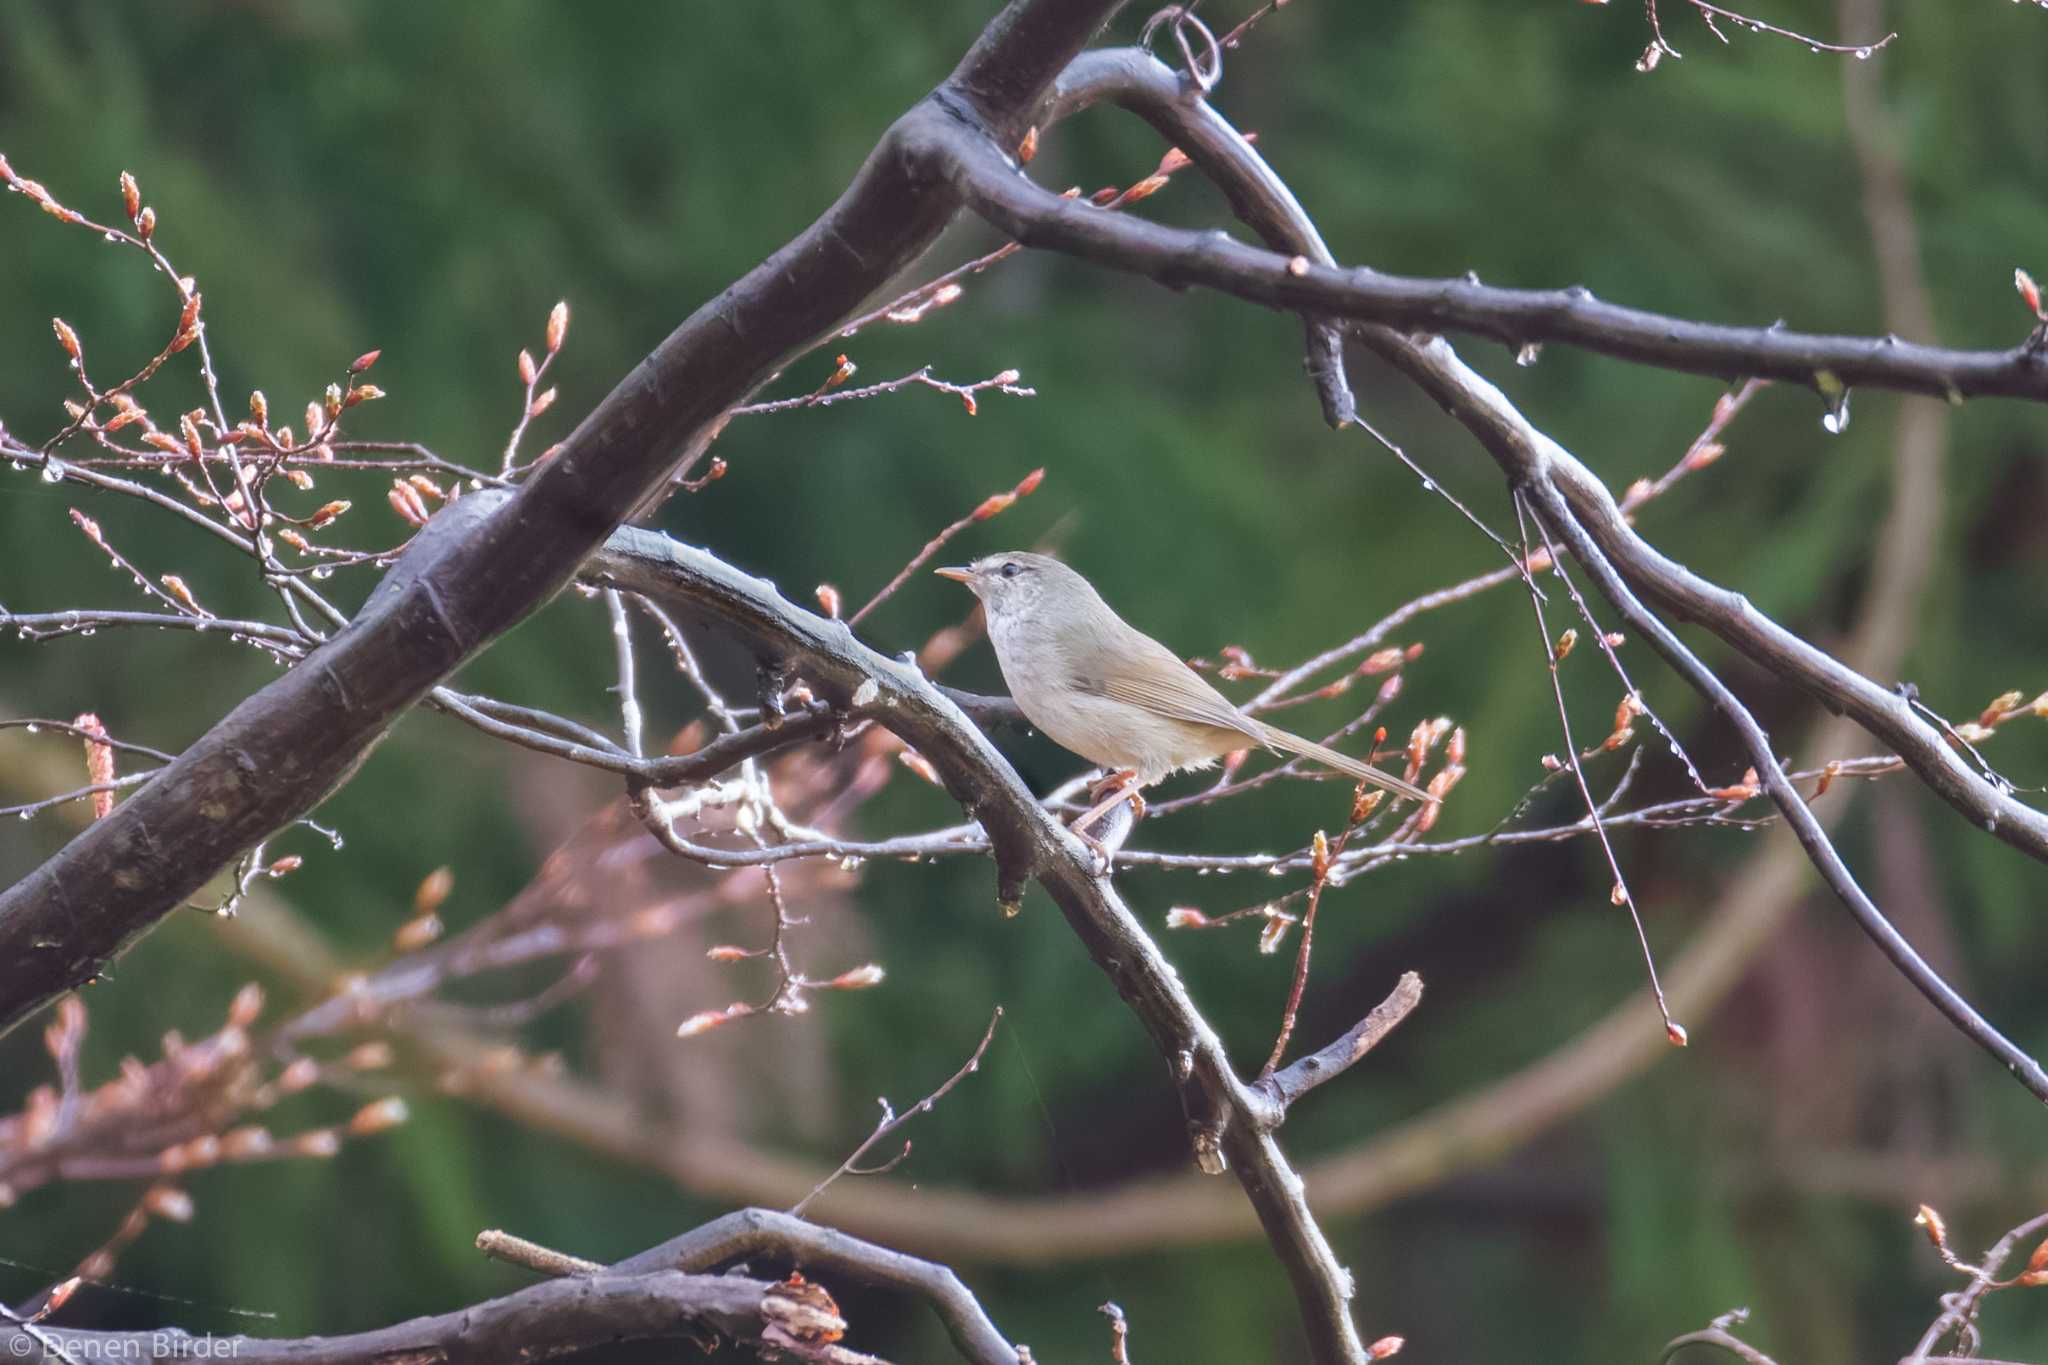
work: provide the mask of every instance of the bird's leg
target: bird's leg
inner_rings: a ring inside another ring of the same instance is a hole
[[[1111,774],[1089,792],[1097,803],[1070,823],[1071,831],[1096,853],[1103,876],[1111,870],[1115,850],[1106,839],[1091,833],[1091,827],[1104,820],[1128,801],[1132,811],[1131,824],[1142,818],[1147,808],[1136,780],[1136,770],[1126,769]],[[1129,832],[1129,825],[1119,831],[1113,830],[1108,833],[1119,845]],[[1113,826],[1120,822],[1106,821]]]

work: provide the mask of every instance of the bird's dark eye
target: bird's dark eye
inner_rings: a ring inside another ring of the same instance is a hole
[[[1020,571],[1020,566],[1014,562],[1004,563],[999,572],[1003,578],[1015,578]]]

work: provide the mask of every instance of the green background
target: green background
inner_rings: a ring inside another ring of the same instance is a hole
[[[827,206],[890,119],[948,71],[990,6],[754,4],[16,4],[0,9],[0,152],[67,201],[112,220],[117,171],[136,173],[178,268],[198,276],[229,400],[260,386],[286,421],[357,353],[380,345],[383,401],[354,428],[490,465],[518,408],[512,358],[563,296],[576,315],[532,449],[557,438],[681,318]],[[1907,1221],[1921,1199],[1941,1205],[1967,1253],[2042,1207],[2041,1109],[1926,1010],[1821,894],[1813,892],[1724,1008],[1688,1023],[1695,1043],[1502,1161],[1330,1228],[1368,1333],[1400,1332],[1416,1358],[1634,1361],[1739,1303],[1764,1349],[1812,1365],[1901,1355],[1954,1281]],[[866,381],[929,365],[961,382],[1016,367],[1037,398],[984,396],[979,417],[928,391],[733,425],[718,448],[731,474],[665,510],[662,524],[790,590],[830,580],[859,602],[944,523],[1043,464],[1038,494],[957,544],[963,558],[1050,534],[1133,621],[1193,655],[1240,643],[1266,662],[1299,659],[1413,596],[1497,563],[1488,544],[1363,437],[1322,427],[1290,318],[1025,255],[916,328],[879,328],[846,345]],[[1230,61],[1216,100],[1294,185],[1340,258],[1402,273],[1564,286],[1685,317],[1826,331],[1885,330],[1835,57],[1745,34],[1725,48],[1671,4],[1666,28],[1686,58],[1639,76],[1639,7],[1305,0],[1271,17]],[[915,1128],[912,1162],[886,1179],[1068,1195],[1186,1164],[1172,1088],[1141,1032],[1042,896],[999,922],[986,864],[869,868],[852,915],[889,983],[720,1043],[765,1072],[795,1052],[824,1080],[805,1105],[741,1096],[742,1129],[765,1149],[835,1161],[867,1132],[874,1094],[910,1101],[958,1065],[997,1000],[1009,1019],[982,1072]],[[196,1222],[155,1227],[121,1259],[118,1281],[205,1307],[93,1291],[71,1323],[245,1330],[223,1305],[277,1313],[260,1331],[339,1333],[463,1304],[521,1282],[468,1245],[488,1225],[600,1259],[631,1253],[726,1208],[418,1087],[413,1124],[326,1161],[245,1167],[195,1177]],[[1369,1065],[1306,1101],[1284,1136],[1300,1158],[1333,1151],[1543,1056],[1640,986],[1641,966],[1594,846],[1570,844],[1389,867],[1326,902],[1304,1035],[1329,1037],[1412,966],[1429,981],[1426,1006]],[[1944,343],[2003,348],[2026,334],[2010,271],[2035,266],[2048,213],[2048,14],[1986,1],[1893,6],[1901,38],[1878,57]],[[339,856],[297,836],[309,864],[277,891],[351,957],[373,962],[428,870],[456,869],[455,926],[500,906],[610,789],[428,715],[409,720],[322,814],[348,838]],[[1728,456],[1644,514],[1653,540],[1822,643],[1838,643],[1878,556],[1894,400],[1860,394],[1846,435],[1825,435],[1813,394],[1769,389],[1734,426]],[[1978,402],[1953,412],[1940,545],[1904,675],[1958,720],[2007,688],[2042,689],[2043,417],[2025,404]],[[1880,900],[2023,1047],[2048,1051],[2039,870],[1902,779],[1860,795],[1841,840]],[[1242,1243],[1032,1269],[959,1265],[1003,1329],[1047,1361],[1106,1358],[1100,1301],[1124,1305],[1141,1361],[1291,1359],[1292,1302],[1264,1248]],[[72,321],[103,379],[162,342],[172,305],[144,264],[11,198],[0,201],[0,421],[32,440],[53,431],[67,380],[47,319]],[[1560,741],[1526,600],[1511,590],[1427,618],[1390,729],[1443,713],[1469,728],[1472,768],[1440,828],[1475,833],[1509,810]],[[15,716],[98,711],[119,736],[179,748],[272,671],[210,640],[100,637],[0,649],[0,708]],[[19,610],[140,604],[65,520],[80,505],[153,572],[179,571],[217,611],[264,609],[244,567],[156,515],[0,470],[0,602]],[[1720,386],[1551,348],[1533,369],[1477,342],[1463,351],[1615,487],[1667,468],[1703,424]],[[248,970],[198,914],[167,921],[94,993],[89,1078],[168,1028],[207,1032]],[[612,725],[601,611],[568,596],[496,646],[469,673],[474,686]],[[1629,832],[1617,846],[1667,963],[1768,832]],[[1164,944],[1245,1064],[1266,1049],[1291,964],[1229,931]],[[1496,527],[1513,522],[1491,461],[1423,399],[1360,359],[1363,408]],[[0,1257],[63,1268],[106,1236],[135,1190],[71,1184],[0,1213]],[[1286,789],[1142,832],[1156,848],[1278,849],[1338,817],[1328,788]],[[1034,171],[1051,186],[1130,184],[1163,150],[1135,119],[1101,109],[1050,133]],[[1636,677],[1717,782],[1740,775],[1735,745],[1638,645]],[[855,1297],[856,1344],[899,1360],[946,1358],[926,1315]],[[1179,902],[1218,912],[1257,900],[1259,886],[1127,872],[1123,884],[1148,923]],[[956,590],[920,578],[865,626],[894,651],[959,618]],[[1991,1355],[2048,1351],[2048,1306],[2014,1290],[1986,1310]],[[1741,664],[1728,670],[1786,749],[1816,722],[1813,706]],[[874,835],[952,818],[938,793],[898,780],[858,820]],[[1585,649],[1564,670],[1581,738],[1604,734],[1617,686]],[[0,827],[0,876],[26,872],[73,828],[53,817]],[[1222,225],[1223,201],[1188,172],[1142,209],[1177,224]],[[34,1028],[0,1042],[1,1108],[48,1076]],[[2044,782],[2042,726],[2002,732],[1992,756],[2021,785]],[[48,737],[0,747],[20,789],[77,750]],[[575,1004],[527,1035],[583,1067],[591,1047]],[[690,712],[651,646],[644,656],[658,733]],[[1042,741],[1003,740],[1041,790],[1076,768]],[[391,543],[403,530],[371,484],[356,493],[361,543]],[[1759,16],[1829,35],[1829,7],[1779,0]],[[916,278],[993,244],[971,226],[947,236]],[[197,395],[184,357],[150,390],[169,413]],[[795,365],[776,391],[805,392],[831,371],[832,347]],[[278,1123],[332,1121],[357,1101],[317,1094]],[[978,647],[948,680],[995,688],[994,661]],[[0,1264],[0,1294],[21,1299],[48,1277]],[[719,936],[752,941],[762,925],[753,905],[720,921]],[[1642,790],[1675,795],[1682,778],[1652,760]],[[725,1002],[679,991],[672,1018]],[[1534,813],[1572,818],[1560,787]],[[675,1065],[665,1030],[638,1044]]]

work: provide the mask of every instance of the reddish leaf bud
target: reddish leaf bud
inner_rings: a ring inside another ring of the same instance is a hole
[[[706,950],[706,958],[715,962],[727,963],[744,960],[751,956],[748,951],[735,945],[716,945]]]
[[[348,1052],[343,1060],[345,1066],[354,1071],[369,1071],[385,1069],[391,1065],[394,1059],[394,1053],[390,1043],[374,1041],[361,1044]]]
[[[2029,273],[2023,269],[2016,268],[2014,274],[2015,286],[2027,308],[2038,318],[2048,319],[2048,314],[2044,314],[2042,298],[2039,287]]]
[[[1168,184],[1168,177],[1155,172],[1132,185],[1122,196],[1123,202],[1134,203],[1149,197]]]
[[[422,879],[415,892],[414,907],[416,915],[433,914],[452,892],[455,880],[451,868],[443,866],[435,869]]]
[[[102,548],[106,548],[101,529],[95,520],[76,509],[71,509],[69,514],[72,521],[91,542]]]
[[[1707,467],[1725,455],[1725,446],[1718,442],[1709,441],[1696,445],[1688,451],[1684,461],[1685,467],[1689,470],[1697,470]]]
[[[1039,128],[1035,125],[1028,129],[1018,148],[1017,157],[1020,164],[1029,164],[1036,156],[1039,140]]]
[[[927,758],[913,750],[906,749],[898,752],[897,757],[902,764],[927,782],[935,786],[944,786],[939,775]]]
[[[57,1312],[66,1304],[84,1280],[83,1275],[73,1275],[52,1287],[45,1298],[39,1316],[48,1316]]]
[[[396,481],[387,493],[387,501],[394,511],[404,520],[417,527],[423,527],[428,519],[428,513],[420,496],[410,485],[402,481]]]
[[[518,353],[517,364],[517,370],[520,381],[525,384],[532,385],[537,375],[537,368],[535,360],[529,351],[523,349]]]
[[[1841,763],[1837,760],[1828,762],[1825,766],[1815,788],[1814,797],[1816,799],[1825,794],[1841,771]]]
[[[552,308],[547,321],[545,336],[546,347],[550,353],[558,352],[563,344],[570,318],[569,306],[565,300],[559,302]]]
[[[532,400],[527,409],[527,418],[535,418],[546,412],[556,400],[558,392],[557,388],[551,387]]]
[[[815,590],[816,599],[828,617],[836,620],[841,616],[842,598],[838,589],[831,584],[818,584]]]
[[[1405,1346],[1405,1339],[1399,1336],[1387,1336],[1376,1340],[1368,1348],[1368,1359],[1373,1360],[1382,1360],[1397,1354]],[[1588,0],[1589,3],[1605,3],[1605,0]]]
[[[414,952],[437,940],[444,931],[443,922],[433,913],[418,915],[402,924],[393,937],[393,949],[401,954]]]
[[[152,238],[156,227],[156,214],[153,208],[144,206],[134,221],[140,237],[145,243]]]
[[[840,989],[864,989],[878,986],[885,978],[885,971],[880,965],[869,963],[839,974],[824,984],[827,988]]]
[[[405,1122],[410,1115],[404,1100],[395,1096],[389,1096],[371,1102],[356,1112],[348,1122],[347,1129],[352,1136],[365,1136],[388,1130]]]
[[[341,1145],[339,1136],[330,1129],[318,1129],[297,1136],[288,1142],[288,1150],[297,1155],[314,1158],[331,1158],[338,1154]]]
[[[95,713],[87,712],[74,718],[74,726],[85,733],[85,751],[88,782],[96,786],[112,783],[117,775],[114,750],[106,741],[108,731]],[[92,803],[94,819],[104,819],[112,812],[115,794],[110,789],[92,793]],[[87,534],[97,543],[102,543],[97,533],[97,525]],[[82,1009],[74,997],[67,997],[67,1006]],[[92,524],[74,511],[73,517],[83,524]]]
[[[137,217],[141,208],[138,183],[131,173],[124,171],[119,175],[119,186],[123,200],[124,210],[131,221]]]
[[[79,340],[74,330],[62,318],[52,318],[53,330],[62,347],[73,360],[80,360],[82,352]]]
[[[1689,1034],[1683,1026],[1674,1021],[1667,1021],[1666,1027],[1667,1039],[1671,1045],[1682,1048],[1689,1045]]]
[[[690,1038],[709,1031],[726,1023],[732,1016],[728,1010],[717,1010],[700,1012],[689,1017],[678,1026],[677,1038]]]
[[[1257,945],[1258,951],[1264,955],[1271,955],[1279,950],[1291,926],[1291,919],[1274,912],[1268,907],[1266,922],[1259,935]]]
[[[1168,929],[1201,928],[1209,926],[1212,922],[1206,914],[1197,908],[1185,906],[1177,906],[1169,909],[1165,917],[1165,924]]]
[[[359,374],[374,365],[381,355],[381,348],[368,351],[358,356],[348,367],[348,374],[353,375]]]

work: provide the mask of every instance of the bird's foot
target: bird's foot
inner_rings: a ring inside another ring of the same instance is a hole
[[[1146,805],[1137,785],[1135,771],[1127,769],[1110,774],[1089,792],[1095,803],[1072,822],[1069,829],[1094,852],[1100,877],[1111,875],[1115,850],[1146,811]],[[1120,807],[1129,804],[1131,813],[1127,821],[1121,816]],[[1099,824],[1102,828],[1101,834],[1092,832]]]

